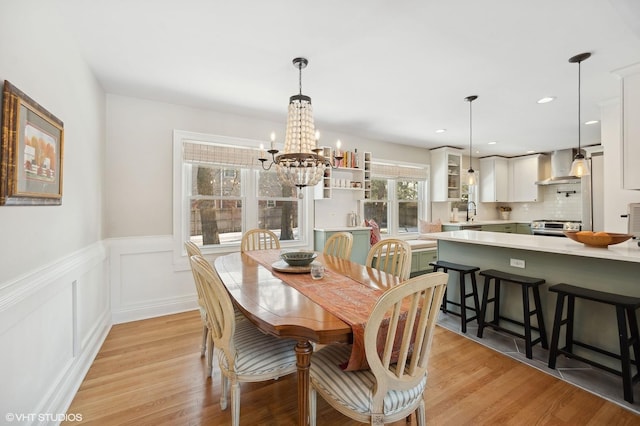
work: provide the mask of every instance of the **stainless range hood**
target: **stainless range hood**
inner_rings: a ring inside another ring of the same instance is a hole
[[[566,149],[564,150],[558,150],[551,153],[551,175],[549,178],[536,182],[537,185],[572,184],[581,182],[581,178],[570,175],[571,165],[575,156],[577,153],[577,149]]]

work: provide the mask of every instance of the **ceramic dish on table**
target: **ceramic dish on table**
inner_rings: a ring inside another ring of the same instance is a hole
[[[317,256],[317,253],[309,251],[294,251],[290,252],[284,252],[280,254],[281,259],[289,265],[297,267],[310,265]]]

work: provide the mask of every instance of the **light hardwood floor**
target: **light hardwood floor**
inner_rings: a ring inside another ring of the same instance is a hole
[[[220,375],[215,366],[213,380],[205,378],[205,359],[200,357],[201,323],[198,312],[191,312],[117,325],[113,327],[82,384],[68,412],[82,415],[84,424],[111,425],[230,425],[230,410],[221,411],[219,405]],[[640,424],[640,417],[616,405],[438,326],[430,360],[429,377],[425,396],[428,425],[569,425]],[[277,381],[241,384],[241,425],[293,425],[297,422],[296,377],[292,375]],[[318,425],[353,425],[360,424],[341,415],[319,399],[318,404]]]

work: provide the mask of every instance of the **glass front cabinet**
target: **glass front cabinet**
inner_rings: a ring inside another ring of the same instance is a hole
[[[462,150],[450,147],[442,147],[430,150],[431,155],[432,201],[438,202],[455,201],[460,201],[462,197],[461,190],[461,178],[463,169],[462,164]]]

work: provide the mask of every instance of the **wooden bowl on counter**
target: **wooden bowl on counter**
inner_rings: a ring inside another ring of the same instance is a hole
[[[605,248],[611,245],[619,244],[633,237],[629,234],[600,232],[584,231],[563,231],[566,236],[574,241],[582,243],[586,246],[591,247]]]

